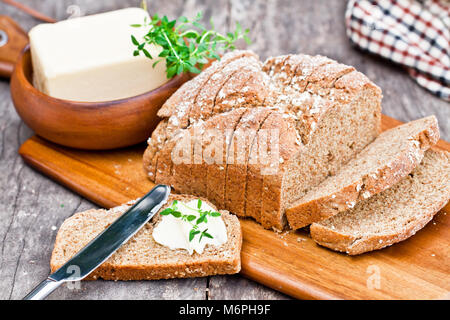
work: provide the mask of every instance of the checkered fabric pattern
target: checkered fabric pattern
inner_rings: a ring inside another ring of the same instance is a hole
[[[450,0],[349,0],[346,12],[346,22],[347,34],[352,43],[364,50],[381,56],[406,67],[410,75],[422,86],[441,98],[450,101]]]

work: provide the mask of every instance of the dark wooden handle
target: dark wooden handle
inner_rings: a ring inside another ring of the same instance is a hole
[[[9,17],[4,15],[0,15],[0,77],[9,78],[13,72],[14,66],[22,50],[29,42],[27,34],[14,20]]]

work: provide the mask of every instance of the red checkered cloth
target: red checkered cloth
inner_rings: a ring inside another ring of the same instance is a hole
[[[443,99],[450,101],[450,1],[440,0],[377,0],[349,0],[346,12],[346,21],[347,33],[352,43],[364,50],[381,56],[406,67],[410,75],[422,86]]]

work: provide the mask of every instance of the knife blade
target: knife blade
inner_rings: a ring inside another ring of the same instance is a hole
[[[86,277],[105,261],[125,243],[151,219],[167,201],[170,193],[170,187],[165,185],[157,185],[148,193],[139,200],[129,209],[117,219],[106,229],[90,242],[61,267],[42,282],[25,297],[24,300],[40,300],[46,297],[64,282],[81,280]]]

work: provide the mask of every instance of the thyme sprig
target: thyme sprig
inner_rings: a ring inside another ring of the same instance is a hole
[[[174,200],[171,206],[160,212],[160,214],[164,216],[167,215],[171,215],[184,221],[190,224],[192,228],[189,233],[189,240],[190,242],[194,239],[196,235],[200,234],[199,238],[199,242],[205,237],[213,239],[213,236],[207,232],[208,228],[201,231],[199,225],[208,222],[208,217],[218,217],[221,215],[219,212],[210,210],[202,210],[202,201],[198,198],[197,204],[197,208],[193,208],[185,204],[185,203]],[[195,211],[199,213],[198,217],[192,214],[184,214],[179,211],[178,206],[179,204],[190,210]]]
[[[131,41],[136,47],[133,53],[134,57],[143,53],[148,59],[154,59],[145,46],[152,44],[159,45],[162,49],[158,56],[166,59],[166,72],[169,79],[184,72],[199,73],[205,64],[212,59],[220,59],[220,54],[227,50],[234,50],[236,41],[242,39],[248,44],[252,43],[248,36],[249,29],[243,30],[240,24],[237,21],[235,31],[222,34],[215,30],[212,18],[210,21],[211,29],[207,29],[204,25],[199,22],[204,18],[200,11],[194,19],[189,19],[183,16],[177,19],[169,20],[166,15],[161,18],[156,14],[149,19],[145,19],[143,24],[134,24],[130,26],[138,28],[149,27],[149,31],[144,37],[143,42],[138,41],[134,35],[131,35]],[[153,65],[154,68],[162,59],[158,59]]]

